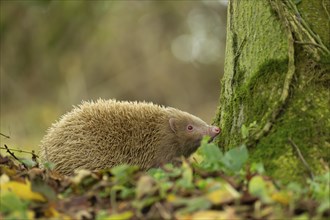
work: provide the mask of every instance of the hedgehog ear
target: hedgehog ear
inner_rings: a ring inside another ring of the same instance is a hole
[[[169,121],[170,128],[171,128],[174,133],[178,132],[177,131],[176,127],[175,120],[174,118],[170,118]]]

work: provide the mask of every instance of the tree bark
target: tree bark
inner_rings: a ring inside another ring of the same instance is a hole
[[[301,180],[319,173],[329,168],[330,152],[330,98],[329,94],[330,82],[330,59],[329,10],[330,2],[322,0],[230,0],[228,7],[227,42],[226,52],[225,71],[222,83],[219,108],[215,121],[221,127],[223,131],[218,143],[221,148],[229,149],[244,143],[248,146],[252,161],[262,161],[268,173],[277,178],[285,180]]]

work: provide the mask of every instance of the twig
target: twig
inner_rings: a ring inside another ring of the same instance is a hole
[[[304,165],[307,169],[309,173],[311,179],[314,180],[314,175],[311,168],[310,167],[304,158],[299,148],[293,141],[290,137],[288,140],[290,144],[294,147],[297,152],[298,156]]]
[[[295,41],[296,44],[307,45],[311,45],[322,49],[324,48],[320,45],[316,43],[312,42],[307,42]]]
[[[15,151],[21,153],[28,153],[33,155],[31,156],[35,156],[36,158],[40,157],[38,155],[37,156],[33,150],[31,151],[33,152],[27,151],[16,149],[10,149],[10,151]],[[4,147],[0,147],[0,149],[8,150],[9,149],[5,144],[5,149]]]
[[[160,202],[156,202],[158,203],[155,203],[155,206],[158,211],[160,215],[163,219],[172,219],[173,217],[170,212],[169,212],[162,206]]]
[[[112,189],[111,188],[110,195],[110,203],[112,208],[112,212],[114,213],[117,213],[117,209],[116,194],[116,190]]]
[[[245,36],[239,47],[235,53],[235,55],[234,59],[237,60],[240,55],[243,48],[246,42],[246,38]]]
[[[300,31],[304,32],[309,39],[309,41],[313,41],[317,42],[324,52],[329,55],[330,53],[329,49],[324,45],[320,37],[315,33],[312,30],[305,20],[301,17],[300,22],[297,22],[296,19],[293,19],[293,23],[296,23],[297,26]],[[294,5],[292,1],[287,1],[283,4],[285,4],[291,8],[294,12],[296,14],[300,14],[295,4]],[[325,9],[327,14],[328,14],[328,12],[325,7]],[[294,31],[297,32],[297,31],[298,30]],[[303,39],[302,41],[304,41]],[[324,7],[324,4],[323,5]]]
[[[7,152],[8,153],[16,160],[20,162],[27,170],[29,168],[15,156],[13,152],[12,153],[6,144],[4,145]]]
[[[327,15],[329,20],[330,20],[330,16],[329,11],[328,11],[324,0],[322,0],[322,5]]]
[[[0,135],[4,137],[9,139],[11,137],[2,133],[0,133]]]
[[[38,155],[36,155],[34,150],[33,149],[31,155],[32,153],[32,160],[36,163],[36,167],[39,167],[39,163],[37,159],[38,157]]]

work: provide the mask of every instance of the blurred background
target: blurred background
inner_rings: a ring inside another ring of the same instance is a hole
[[[115,98],[119,100],[143,100],[174,107],[189,112],[211,123],[217,108],[224,61],[227,1],[218,0],[205,0],[188,1],[184,0],[166,1],[123,1],[97,0],[93,1],[63,0],[0,0],[0,41],[1,105],[0,110],[1,122],[0,133],[10,136],[10,139],[0,136],[1,145],[6,144],[12,148],[28,150],[37,149],[40,141],[47,128],[63,114],[82,101],[100,98],[108,99]]]

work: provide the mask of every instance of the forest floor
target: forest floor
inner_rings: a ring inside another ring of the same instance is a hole
[[[329,199],[330,173],[310,179],[303,183],[292,182],[284,184],[267,176],[262,164],[258,163],[249,164],[247,148],[243,145],[226,152],[221,152],[218,147],[205,139],[198,150],[196,158],[192,160],[181,159],[175,165],[168,164],[156,169],[152,169],[147,172],[139,170],[136,166],[121,165],[107,170],[95,171],[81,170],[71,177],[61,175],[52,170],[52,164],[43,164],[47,169],[40,169],[37,156],[33,153],[32,159],[17,158],[11,149],[7,148],[6,156],[0,154],[0,176],[1,194],[0,219],[34,219],[38,218],[65,219],[166,219],[298,219],[330,219],[330,203]]]

